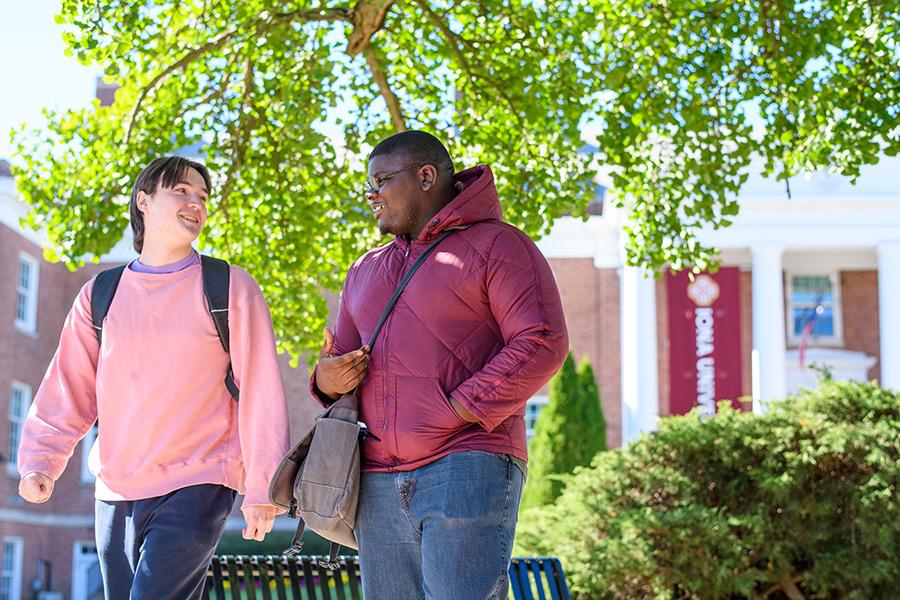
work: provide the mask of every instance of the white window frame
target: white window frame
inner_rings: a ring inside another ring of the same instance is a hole
[[[10,447],[12,442],[11,429],[14,423],[18,426],[19,445],[21,442],[21,438],[25,422],[33,397],[33,392],[31,386],[15,380],[11,382],[10,395],[7,414],[7,446],[4,450],[8,455],[6,459],[6,470],[8,474],[15,477],[19,476],[17,461],[18,446],[14,449]],[[13,415],[13,404],[12,397],[17,392],[22,394],[22,413],[19,415]]]
[[[0,548],[0,582],[4,578],[11,577],[10,600],[21,600],[22,596],[23,570],[23,556],[24,542],[22,538],[11,536],[3,536]],[[7,544],[13,545],[13,564],[12,571],[7,572],[3,563]]]
[[[811,335],[808,342],[812,345],[829,346],[842,346],[844,342],[843,335],[841,288],[840,271],[817,271],[805,269],[801,271],[786,272],[786,331],[788,345],[798,346],[802,339],[802,333],[796,334],[794,330],[793,310],[796,304],[792,302],[793,292],[793,277],[827,277],[831,280],[833,298],[831,303],[834,331],[833,336],[823,336]]]
[[[528,418],[528,407],[535,405],[540,406],[542,411],[549,402],[549,395],[535,395],[527,401],[525,410],[526,412],[525,416],[526,432],[526,443],[529,443],[533,437],[534,433],[534,425],[529,425]],[[539,410],[538,416],[539,418],[540,411]]]
[[[25,252],[20,252],[16,273],[16,309],[18,313],[18,298],[19,294],[25,295],[25,315],[22,319],[17,313],[15,316],[15,327],[21,332],[32,336],[36,336],[37,316],[40,275],[40,263],[38,259]],[[22,263],[27,263],[30,268],[30,279],[28,288],[22,288],[20,284]]]
[[[78,540],[73,543],[72,574],[72,589],[71,596],[72,600],[87,600],[85,593],[85,589],[87,582],[87,573],[94,564],[99,564],[99,560],[95,542],[86,540]],[[84,551],[88,549],[93,549],[93,555]]]
[[[89,465],[89,459],[91,450],[95,442],[98,432],[98,426],[96,422],[87,433],[82,440],[81,461],[81,482],[85,484],[91,484],[95,483],[95,476],[90,472]]]

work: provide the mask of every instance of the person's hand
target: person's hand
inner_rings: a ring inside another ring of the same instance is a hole
[[[242,538],[249,540],[263,541],[266,535],[272,530],[276,513],[276,508],[269,506],[250,506],[241,509],[247,526],[242,530]]]
[[[324,342],[316,369],[315,383],[319,391],[333,400],[337,400],[342,395],[354,390],[362,381],[366,374],[370,356],[370,348],[366,346],[354,351],[338,356],[332,356],[334,341],[333,334],[327,327],[324,331]]]
[[[20,481],[18,491],[19,495],[26,501],[37,504],[46,502],[51,497],[54,487],[54,481],[48,476],[42,473],[33,472],[25,475]]]
[[[467,408],[451,396],[449,400],[452,407],[456,412],[459,417],[463,420],[470,423],[477,423],[479,422],[478,418],[473,415]]]

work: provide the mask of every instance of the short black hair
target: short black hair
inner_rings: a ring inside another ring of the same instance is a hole
[[[389,137],[378,143],[369,155],[369,160],[377,156],[401,156],[423,164],[432,164],[440,170],[444,170],[452,175],[454,171],[453,162],[447,149],[438,138],[431,134],[420,130],[408,130]]]
[[[164,156],[154,160],[141,171],[136,180],[132,192],[129,206],[131,226],[134,236],[133,246],[138,253],[142,252],[144,233],[144,223],[143,214],[137,207],[137,194],[142,191],[149,195],[155,193],[160,185],[167,188],[171,188],[183,180],[188,169],[192,169],[198,172],[204,180],[208,192],[211,192],[211,182],[208,170],[203,164],[189,159],[177,156]]]

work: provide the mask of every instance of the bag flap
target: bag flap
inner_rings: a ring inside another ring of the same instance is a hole
[[[270,482],[268,491],[269,499],[274,505],[287,510],[291,509],[291,503],[294,498],[293,487],[302,463],[306,459],[315,430],[315,426],[302,441],[297,443],[285,456],[281,461],[275,471]]]

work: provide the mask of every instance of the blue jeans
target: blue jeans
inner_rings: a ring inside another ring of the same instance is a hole
[[[423,467],[407,472],[365,472],[361,478],[361,492],[355,532],[358,539],[363,589],[366,600],[459,600],[506,599],[508,594],[508,570],[524,476],[521,470],[505,455],[476,451],[468,451],[451,454]]]
[[[97,500],[95,505],[97,546],[106,600],[199,600],[203,595],[207,568],[221,536],[237,492],[220,485],[201,484],[183,488],[162,496],[134,501],[108,502]]]

